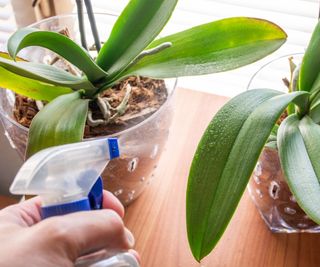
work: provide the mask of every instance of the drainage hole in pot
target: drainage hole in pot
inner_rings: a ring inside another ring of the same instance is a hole
[[[278,183],[274,181],[273,180],[270,184],[269,189],[269,195],[272,197],[270,198],[277,199],[279,198],[279,195],[280,187]]]
[[[128,171],[130,172],[134,172],[138,165],[138,158],[133,158],[128,164]]]

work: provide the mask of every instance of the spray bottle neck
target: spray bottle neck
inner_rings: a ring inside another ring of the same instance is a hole
[[[75,194],[67,197],[62,200],[57,198],[55,201],[51,198],[43,198],[42,215],[42,220],[53,216],[64,215],[74,212],[94,210],[100,209],[102,208],[103,194],[103,187],[102,178],[99,176],[97,180],[91,189],[91,190],[88,196],[84,196],[83,194]],[[46,205],[46,203],[53,203],[55,204]]]

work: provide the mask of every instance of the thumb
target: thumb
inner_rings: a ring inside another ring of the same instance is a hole
[[[45,220],[32,227],[38,232],[35,236],[42,237],[43,243],[42,245],[47,246],[50,251],[55,247],[57,252],[68,258],[73,262],[79,257],[83,255],[104,249],[117,250],[127,250],[133,247],[134,243],[134,238],[130,231],[126,229],[120,216],[112,210],[100,210],[96,211],[80,212],[61,216],[53,217]],[[45,240],[42,236],[46,236]]]

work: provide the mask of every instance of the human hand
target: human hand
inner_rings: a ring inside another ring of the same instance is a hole
[[[0,255],[0,266],[5,267],[13,266],[18,267],[26,266],[30,267],[73,266],[77,259],[82,256],[104,249],[114,251],[130,250],[134,244],[134,239],[132,234],[124,225],[122,219],[124,215],[124,209],[118,199],[109,192],[105,191],[103,205],[104,210],[90,211],[79,212],[62,216],[57,216],[41,221],[40,207],[41,203],[38,197],[28,200],[22,203],[10,206],[0,211],[0,242],[1,246]],[[139,257],[135,251],[131,251],[135,257]]]

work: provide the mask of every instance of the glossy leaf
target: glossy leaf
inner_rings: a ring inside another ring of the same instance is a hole
[[[103,78],[107,75],[93,60],[87,52],[87,51],[82,48],[69,38],[61,34],[55,32],[43,31],[31,28],[22,28],[15,32],[8,41],[8,50],[10,55],[15,58],[19,51],[26,47],[33,46],[37,46],[41,47],[46,48],[56,53],[77,67],[85,73],[88,79],[92,82],[98,81]]]
[[[318,93],[320,88],[320,72],[314,81],[312,85],[312,87],[310,91],[312,93]]]
[[[5,52],[0,52],[0,57],[3,58],[10,60],[12,60],[11,56],[9,54]],[[16,57],[16,61],[26,61],[21,58],[17,57]]]
[[[123,69],[142,51],[149,45],[160,32],[170,17],[177,2],[177,0],[131,0],[117,20],[107,41],[103,46],[97,58],[97,64],[100,66],[112,76],[113,76]]]
[[[301,66],[299,76],[299,89],[302,90],[307,91],[311,91],[312,87],[318,76],[320,72],[320,23],[319,21],[313,32],[311,39],[307,48],[304,55]]]
[[[320,182],[320,145],[319,139],[320,133],[320,126],[313,121],[309,116],[304,116],[300,122],[299,125],[299,129],[303,138],[304,142],[306,148],[311,162],[316,174],[319,181]]]
[[[309,111],[309,115],[313,120],[314,122],[319,123],[320,123],[320,99],[318,99],[313,103],[312,104]]]
[[[39,151],[45,148],[53,146],[82,141],[88,108],[88,99],[81,99],[81,92],[76,92],[58,97],[48,104],[36,115],[32,121],[29,133],[28,143],[26,156],[27,158]]]
[[[281,164],[283,170],[290,189],[299,205],[307,214],[310,218],[318,224],[320,224],[320,211],[319,207],[320,199],[320,186],[318,181],[320,176],[318,163],[320,150],[314,150],[311,146],[315,145],[314,149],[320,147],[315,143],[319,143],[319,130],[313,125],[311,125],[310,119],[306,117],[300,123],[298,116],[294,115],[291,115],[282,122],[278,132],[278,145]]]
[[[9,89],[17,93],[31,98],[37,100],[41,100],[50,101],[59,96],[65,94],[71,93],[72,91],[70,88],[66,87],[55,86],[51,84],[44,83],[37,80],[35,80],[21,76],[9,71],[2,67],[0,67],[0,87],[4,88]],[[14,63],[11,58],[9,54],[4,52],[0,52],[0,58],[3,58],[9,60]],[[16,56],[16,60],[22,62],[27,62],[23,59]]]
[[[272,129],[267,141],[265,145],[265,147],[268,147],[273,149],[277,149],[277,132],[279,127],[278,124],[275,124]],[[295,104],[291,104],[289,105],[293,105]]]
[[[65,94],[71,93],[73,91],[69,88],[65,87],[61,87],[43,83],[36,80],[34,80],[17,75],[7,70],[0,66],[0,87],[4,88],[9,89],[17,93],[28,97],[37,100],[43,100],[50,101],[59,96]]]
[[[153,55],[147,56],[121,74],[122,76],[133,75],[140,75],[158,78],[185,76],[205,74],[220,72],[237,68],[256,61],[268,55],[280,47],[285,41],[287,36],[283,30],[274,24],[264,20],[241,17],[221,20],[198,26],[185,31],[156,40],[148,48],[153,48],[164,42],[171,42],[173,46]]]
[[[85,78],[82,78],[72,75],[65,71],[54,66],[37,63],[26,62],[22,61],[16,62],[12,60],[0,57],[0,66],[13,73],[19,75],[23,77],[32,79],[51,84],[65,87],[69,87],[76,90],[81,89],[90,90],[94,90],[94,86]]]
[[[308,97],[308,92],[296,92],[289,94],[282,94],[277,91],[266,89],[248,91],[230,100],[217,114],[210,123],[199,144],[193,160],[189,176],[187,192],[187,228],[190,247],[195,258],[200,260],[212,250],[222,235],[230,220],[237,206],[264,145],[267,140],[274,125],[281,114],[290,102]]]
[[[318,90],[320,87],[318,87],[319,88],[315,90],[313,90],[315,87],[316,89],[317,85],[320,86],[320,82],[319,78],[318,77],[316,81],[315,82],[312,91],[311,90],[310,102],[309,106],[310,105],[309,109],[308,114],[312,119],[314,122],[319,123],[320,123],[320,94],[319,90]],[[318,83],[317,80],[318,80],[319,80]],[[316,85],[316,87],[314,86]]]

